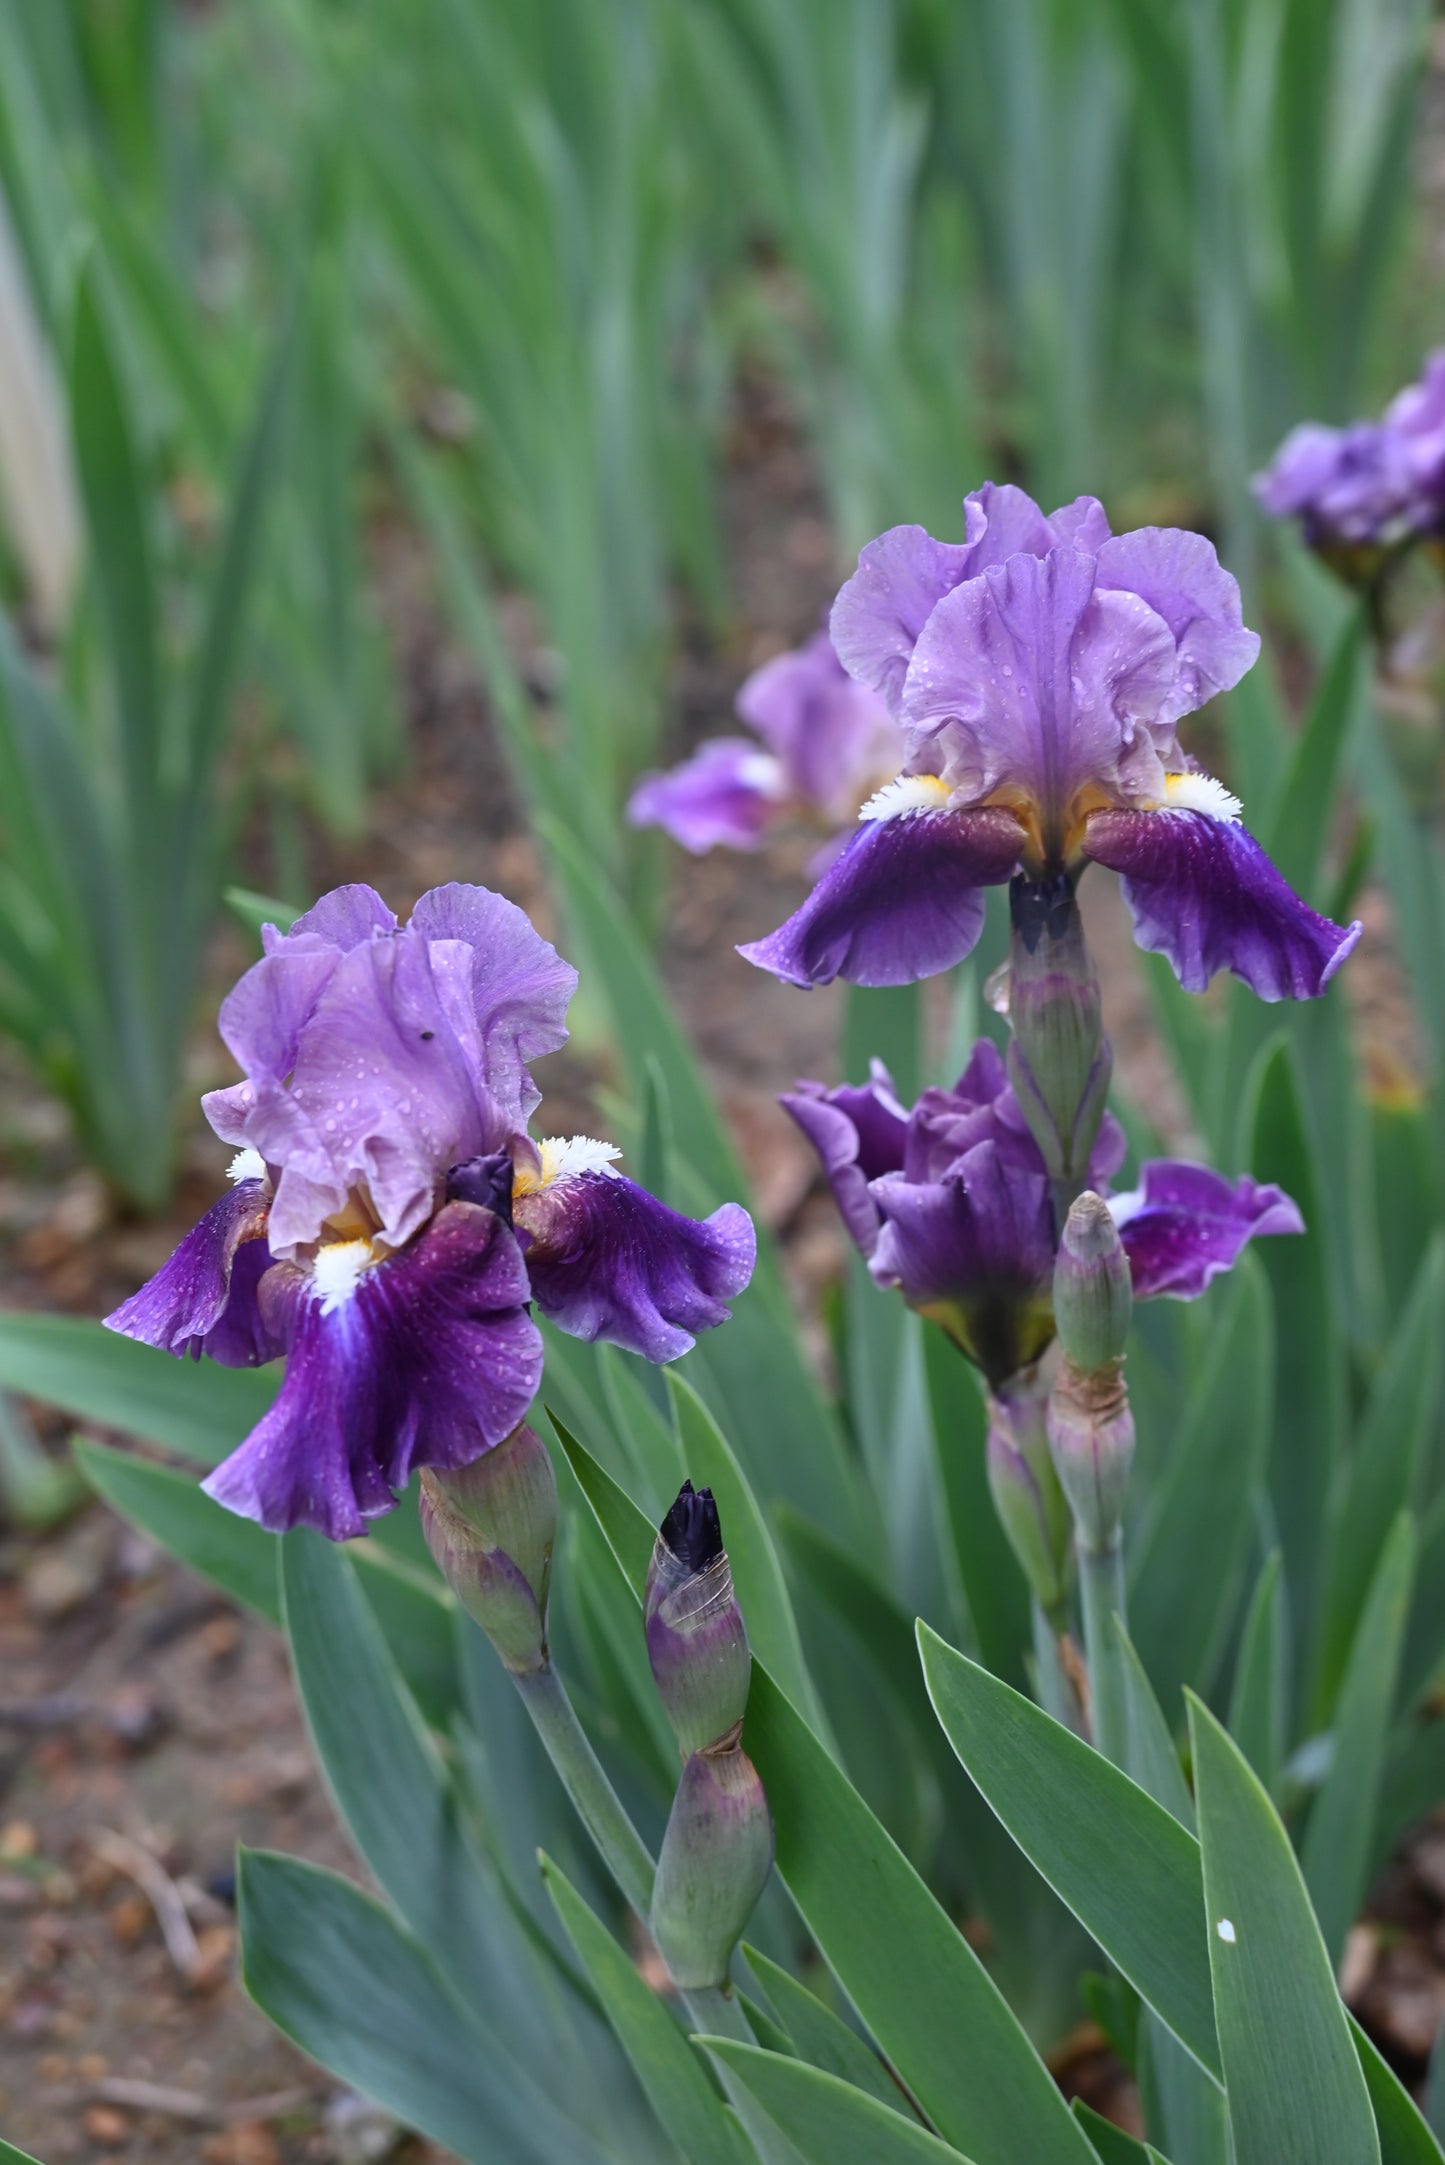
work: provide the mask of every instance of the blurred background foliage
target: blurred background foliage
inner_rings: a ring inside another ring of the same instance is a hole
[[[1412,150],[1430,8],[1415,0],[653,0],[250,1],[245,7],[157,0],[0,5],[0,236],[4,591],[21,634],[5,670],[6,838],[22,874],[0,893],[0,1016],[68,1099],[96,1161],[137,1203],[155,1205],[167,1184],[167,1096],[232,837],[260,806],[270,838],[272,889],[304,898],[306,819],[344,835],[364,829],[368,783],[404,755],[393,660],[365,590],[374,532],[399,518],[414,527],[486,672],[522,788],[646,909],[658,852],[619,822],[625,790],[657,750],[679,617],[725,626],[731,601],[717,485],[740,376],[761,366],[787,386],[817,458],[842,568],[865,537],[900,517],[952,531],[962,490],[986,473],[1023,480],[1044,499],[1099,492],[1121,525],[1154,518],[1206,526],[1252,589],[1260,546],[1247,477],[1298,415],[1343,419],[1409,373],[1421,339]],[[529,598],[547,668],[510,683],[497,592]],[[94,865],[90,929],[55,885],[58,852]],[[86,1080],[109,1045],[129,1103],[98,1108]],[[56,796],[84,803],[83,830],[53,833]],[[23,716],[45,700],[46,772]],[[242,532],[233,531],[240,472],[251,475]]]

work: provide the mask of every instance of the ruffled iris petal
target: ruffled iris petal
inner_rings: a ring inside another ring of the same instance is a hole
[[[1125,590],[1137,597],[1167,624],[1176,646],[1176,682],[1154,716],[1158,723],[1173,723],[1238,682],[1254,664],[1260,649],[1260,637],[1243,626],[1238,583],[1220,564],[1215,549],[1205,537],[1182,529],[1144,528],[1107,540],[1097,554],[1097,577],[1100,588]]]
[[[242,1445],[202,1485],[215,1500],[275,1532],[306,1524],[337,1540],[365,1533],[367,1519],[387,1511],[417,1466],[461,1467],[504,1438],[522,1422],[541,1380],[541,1337],[526,1310],[527,1275],[515,1238],[495,1214],[464,1203],[447,1204],[411,1247],[364,1271],[352,1295],[328,1314],[305,1268],[282,1262],[267,1273],[260,1295],[266,1323],[288,1351],[286,1379],[274,1406]]]
[[[528,1277],[539,1309],[567,1333],[585,1340],[607,1339],[655,1363],[670,1360],[691,1349],[696,1332],[728,1320],[727,1302],[749,1284],[756,1257],[756,1236],[749,1214],[737,1204],[728,1203],[700,1222],[675,1212],[624,1176],[597,1171],[570,1176],[514,1198],[514,1220],[525,1241]]]
[[[779,1100],[813,1146],[821,1162],[847,1230],[864,1257],[872,1253],[881,1221],[868,1184],[888,1172],[902,1170],[910,1117],[898,1103],[891,1076],[880,1061],[872,1061],[868,1085],[828,1088],[819,1082],[803,1081]]]
[[[820,632],[800,648],[773,657],[750,675],[739,691],[736,706],[740,718],[756,731],[782,766],[785,785],[792,794],[839,822],[849,819],[868,790],[903,765],[903,743],[879,695],[844,671],[827,631]]]
[[[523,910],[497,893],[476,885],[452,882],[427,891],[419,900],[406,929],[408,936],[434,944],[457,943],[467,1008],[480,1042],[480,1062],[472,1080],[502,1106],[507,1117],[521,1124],[541,1101],[528,1069],[533,1060],[560,1048],[567,1041],[566,1012],[578,984],[578,974],[536,930]]]
[[[1140,1189],[1112,1198],[1109,1205],[1130,1261],[1135,1297],[1147,1298],[1165,1295],[1186,1299],[1197,1298],[1216,1275],[1232,1266],[1251,1237],[1304,1232],[1305,1227],[1297,1205],[1278,1186],[1257,1183],[1247,1176],[1233,1182],[1207,1167],[1175,1161],[1152,1161],[1142,1166]]]
[[[827,984],[839,976],[866,987],[907,984],[950,968],[972,951],[982,928],[985,904],[981,888],[1007,880],[1017,865],[1023,834],[1009,812],[987,808],[969,812],[925,812],[865,823],[826,872],[805,903],[775,932],[738,950],[748,960],[799,987]]]
[[[778,762],[748,738],[728,737],[705,742],[692,757],[670,771],[645,775],[628,801],[626,816],[632,826],[659,826],[688,851],[701,856],[716,845],[740,849],[754,849],[779,811],[787,781]]]
[[[1359,940],[1361,925],[1339,926],[1313,910],[1290,887],[1254,838],[1242,827],[1199,812],[1104,810],[1090,817],[1084,845],[1090,857],[1120,873],[1140,947],[1167,955],[1186,991],[1200,992],[1220,969],[1229,969],[1265,1001],[1318,996]]]
[[[1049,1297],[1054,1261],[1053,1218],[1049,1184],[1043,1174],[1028,1174],[1007,1163],[993,1140],[979,1142],[959,1157],[943,1179],[911,1182],[902,1174],[887,1174],[873,1183],[870,1191],[883,1223],[868,1267],[878,1284],[899,1289],[907,1302],[954,1334],[995,1386],[1040,1355],[1053,1333]]]
[[[105,1319],[108,1328],[171,1353],[199,1358],[202,1352],[226,1366],[254,1366],[274,1358],[281,1347],[266,1328],[257,1300],[257,1286],[272,1260],[265,1236],[269,1201],[263,1181],[243,1181],[220,1199],[185,1237],[167,1262],[141,1289]]]

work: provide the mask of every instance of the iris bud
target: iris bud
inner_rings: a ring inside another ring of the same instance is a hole
[[[558,1507],[555,1477],[548,1451],[534,1431],[525,1425],[464,1468],[422,1471],[419,1510],[424,1534],[436,1564],[461,1602],[486,1633],[507,1668],[518,1675],[541,1669],[547,1659],[546,1618],[552,1553],[557,1529]]]
[[[1070,1537],[1069,1511],[1051,1458],[1041,1402],[1035,1395],[1019,1393],[1005,1400],[990,1397],[986,1460],[990,1491],[1004,1531],[1041,1607],[1049,1615],[1056,1614],[1066,1598]]]
[[[1091,1373],[1083,1373],[1066,1357],[1049,1399],[1047,1422],[1050,1451],[1082,1545],[1099,1555],[1110,1550],[1118,1539],[1135,1444],[1135,1428],[1120,1362],[1113,1361]]]
[[[1011,929],[1008,1004],[1011,1038],[1008,1053],[1009,1080],[1053,1179],[1070,1181],[1085,1174],[1104,1114],[1113,1056],[1103,1030],[1099,981],[1085,938],[1072,882],[1065,874],[1045,883],[1018,875],[1010,886]]]
[[[1089,1374],[1123,1358],[1132,1310],[1132,1288],[1130,1266],[1108,1206],[1098,1195],[1088,1190],[1073,1203],[1064,1227],[1055,1266],[1053,1305],[1057,1332],[1065,1354],[1079,1371]]]
[[[659,1856],[650,1922],[652,1933],[675,1984],[684,1991],[721,1987],[726,1981],[730,1956],[767,1881],[774,1855],[773,1822],[760,1776],[737,1742],[724,1749],[695,1751],[686,1761]]]
[[[720,1743],[742,1723],[750,1684],[751,1656],[712,1493],[685,1482],[659,1532],[647,1576],[644,1604],[648,1653],[658,1690],[684,1757]]]

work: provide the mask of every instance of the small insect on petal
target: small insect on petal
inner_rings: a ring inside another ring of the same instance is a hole
[[[1236,1941],[1236,1930],[1232,1921],[1227,1918],[1223,1918],[1218,1921],[1216,1928],[1219,1938],[1227,1944],[1233,1945]]]

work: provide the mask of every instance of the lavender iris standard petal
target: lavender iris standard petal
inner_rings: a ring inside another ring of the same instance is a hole
[[[261,1282],[261,1307],[268,1329],[288,1353],[287,1375],[277,1402],[243,1444],[202,1485],[218,1502],[276,1532],[304,1523],[338,1540],[365,1533],[367,1520],[388,1510],[416,1467],[463,1467],[521,1423],[541,1381],[541,1337],[527,1312],[528,1278],[515,1238],[495,1214],[464,1203],[447,1204],[407,1250],[361,1268],[349,1288],[329,1291],[303,1266],[279,1262]]]
[[[565,1041],[565,1010],[577,977],[516,907],[484,889],[450,886],[423,897],[409,925],[400,929],[370,889],[352,888],[325,898],[286,936],[271,932],[266,953],[222,1004],[221,1033],[248,1075],[245,1082],[204,1100],[211,1123],[225,1138],[256,1149],[278,1172],[270,1229],[272,1248],[284,1256],[318,1240],[363,1190],[378,1233],[397,1248],[425,1224],[450,1164],[503,1146],[539,1099],[525,1063]]]
[[[531,1188],[519,1181],[513,1204],[515,1223],[524,1240],[528,1275],[538,1308],[567,1333],[589,1341],[604,1338],[656,1363],[671,1360],[692,1348],[696,1331],[715,1327],[729,1318],[727,1302],[747,1287],[756,1259],[756,1234],[748,1212],[728,1202],[701,1222],[674,1211],[624,1176],[598,1167],[556,1177]]]
[[[1146,813],[1108,810],[1095,813],[1086,824],[1086,847],[1090,857],[1120,873],[1140,947],[1167,955],[1186,991],[1201,991],[1218,971],[1228,968],[1265,1001],[1318,996],[1360,939],[1360,922],[1342,928],[1318,913],[1297,896],[1252,836],[1234,821],[1191,810]]]
[[[273,1261],[265,1238],[269,1194],[263,1178],[244,1179],[210,1208],[157,1273],[141,1289],[106,1318],[106,1327],[178,1356],[207,1354],[227,1366],[253,1366],[273,1358],[279,1349],[264,1325],[255,1297],[260,1275]]]
[[[1301,1233],[1306,1229],[1296,1203],[1277,1186],[1257,1183],[1247,1176],[1233,1182],[1207,1167],[1173,1161],[1152,1161],[1142,1166],[1140,1189],[1110,1198],[1109,1207],[1130,1263],[1135,1298],[1169,1296],[1196,1299],[1216,1275],[1231,1267],[1251,1238],[1267,1235]]]
[[[660,826],[689,852],[700,855],[719,845],[745,850],[755,848],[784,806],[789,789],[782,761],[747,738],[729,737],[706,741],[692,757],[669,771],[645,775],[629,799],[625,816],[633,826]]]
[[[1016,866],[1023,837],[1017,821],[1006,810],[990,809],[975,812],[923,811],[867,823],[829,867],[804,905],[775,932],[738,950],[746,959],[800,988],[826,984],[839,976],[863,986],[900,985],[946,970],[972,952],[982,929],[985,905],[982,888],[1008,880]]]
[[[897,770],[902,754],[901,740],[880,698],[845,671],[826,628],[800,647],[774,657],[752,673],[738,692],[737,711],[781,764],[790,794],[839,824],[853,818],[862,799]]]

